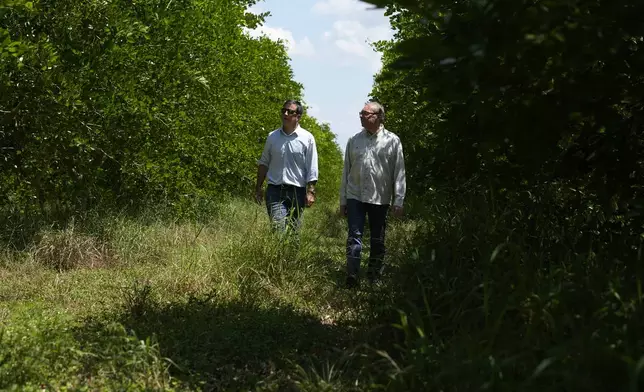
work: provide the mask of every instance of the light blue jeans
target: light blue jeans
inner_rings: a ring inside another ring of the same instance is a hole
[[[289,185],[275,185],[269,184],[267,188],[265,197],[267,210],[273,230],[281,233],[292,232],[297,233],[301,227],[306,197],[306,188]]]

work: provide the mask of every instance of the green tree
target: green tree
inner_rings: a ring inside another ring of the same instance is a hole
[[[371,94],[387,107],[390,127],[401,136],[409,164],[409,195],[420,200],[431,220],[431,227],[415,241],[418,263],[411,266],[408,279],[415,287],[405,290],[405,301],[417,303],[417,312],[402,320],[409,339],[398,369],[405,369],[392,389],[597,390],[609,388],[638,389],[639,375],[631,366],[641,357],[641,288],[641,253],[644,222],[642,185],[644,181],[642,110],[644,63],[644,27],[635,18],[644,11],[644,3],[634,1],[578,0],[519,1],[505,0],[397,0],[366,2],[386,7],[396,34],[392,41],[379,43],[385,63]],[[548,323],[520,316],[525,303],[534,303],[530,311],[548,316]],[[635,310],[631,314],[612,305],[612,295]],[[552,360],[558,361],[557,368],[541,373]]]
[[[480,1],[439,1],[371,2],[388,4],[396,34],[395,41],[381,44],[387,65],[377,79],[373,95],[388,105],[394,121],[400,122],[400,130],[418,136],[420,141],[411,148],[411,155],[429,155],[432,181],[455,180],[454,184],[473,179],[496,188],[513,188],[563,180],[574,186],[587,186],[604,203],[615,197],[630,199],[637,197],[642,179],[640,118],[641,106],[640,71],[644,57],[640,46],[644,28],[631,17],[642,10],[642,4],[630,1],[552,1],[546,2]]]
[[[267,38],[253,39],[243,31],[261,24],[265,15],[252,15],[245,10],[254,0],[178,1],[143,0],[134,3],[120,0],[112,2],[42,0],[38,2],[5,2],[0,11],[0,79],[2,90],[0,97],[0,141],[4,157],[0,162],[0,206],[7,210],[24,214],[45,212],[60,216],[102,205],[129,206],[135,210],[148,203],[173,205],[179,212],[201,198],[216,199],[225,194],[245,194],[252,186],[256,160],[263,146],[258,142],[274,124],[279,124],[278,109],[286,98],[301,98],[302,86],[294,80],[284,46]],[[336,155],[329,128],[319,127],[319,137],[331,144],[324,150]],[[337,156],[323,157],[333,161]]]

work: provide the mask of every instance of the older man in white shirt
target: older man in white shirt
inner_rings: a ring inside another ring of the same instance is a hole
[[[267,210],[273,229],[283,233],[290,229],[297,232],[301,225],[304,208],[312,206],[315,201],[315,188],[318,178],[318,158],[316,144],[314,136],[298,124],[303,112],[303,108],[300,102],[288,99],[284,104],[280,112],[282,119],[282,127],[271,132],[267,137],[263,151],[259,160],[255,196],[257,202],[261,204],[264,194],[262,187],[264,180],[268,176],[268,185],[265,192]]]
[[[378,102],[368,102],[359,114],[363,129],[347,141],[340,193],[340,212],[348,218],[348,237],[346,245],[347,267],[346,284],[348,288],[356,287],[359,283],[359,275],[361,259],[362,241],[366,217],[368,216],[370,232],[370,251],[367,277],[371,283],[380,279],[384,267],[385,245],[385,235],[388,211],[391,205],[394,216],[402,216],[406,188],[406,182],[403,150],[399,137],[384,127],[384,108]]]

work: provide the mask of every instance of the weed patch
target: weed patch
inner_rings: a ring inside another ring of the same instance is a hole
[[[107,244],[90,235],[84,234],[75,230],[73,225],[61,231],[48,230],[43,232],[33,250],[33,257],[36,262],[46,267],[54,269],[61,272],[77,268],[103,268],[114,265],[117,261],[117,257]]]

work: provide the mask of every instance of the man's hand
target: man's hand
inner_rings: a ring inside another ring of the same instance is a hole
[[[315,200],[315,195],[313,192],[309,191],[307,191],[306,196],[306,207],[311,207],[314,203],[316,199]]]
[[[396,217],[399,218],[403,216],[403,207],[401,206],[393,206],[392,210],[392,214]]]
[[[256,189],[255,194],[255,200],[257,203],[261,205],[263,200],[263,192],[261,188],[260,189]]]
[[[340,205],[340,207],[339,212],[340,216],[346,217],[347,215],[347,206],[345,205]]]

